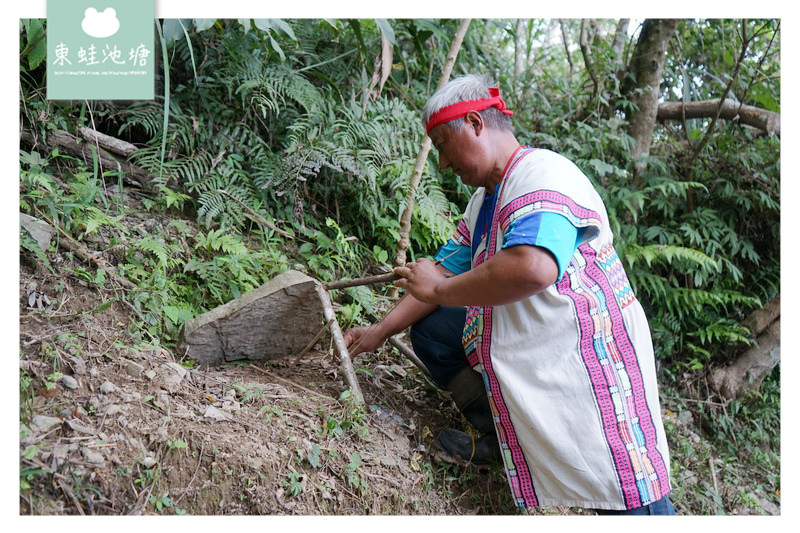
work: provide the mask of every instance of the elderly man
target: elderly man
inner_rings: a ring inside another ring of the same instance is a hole
[[[402,278],[395,283],[408,294],[374,327],[349,330],[345,337],[355,353],[376,349],[391,335],[411,326],[412,345],[439,385],[452,392],[456,405],[483,436],[476,441],[464,432],[446,428],[437,437],[446,451],[476,462],[487,462],[493,455],[501,457],[516,504],[521,507],[541,505],[579,506],[604,512],[632,514],[675,514],[669,499],[669,456],[660,412],[652,345],[647,321],[612,244],[613,237],[603,202],[582,172],[566,158],[550,151],[520,146],[511,128],[510,112],[489,79],[471,75],[452,80],[430,98],[423,112],[426,130],[438,152],[441,169],[452,168],[466,185],[477,187],[452,238],[437,252],[442,264],[423,259],[394,270]]]

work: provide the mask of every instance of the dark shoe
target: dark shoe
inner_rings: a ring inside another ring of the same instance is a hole
[[[498,439],[495,434],[486,435],[473,440],[472,436],[465,432],[448,428],[439,432],[437,436],[437,441],[444,450],[450,454],[477,465],[484,465],[501,461]]]
[[[466,367],[457,374],[446,386],[447,390],[451,392],[453,400],[468,422],[482,434],[491,434],[495,432],[492,413],[481,374],[470,368]]]

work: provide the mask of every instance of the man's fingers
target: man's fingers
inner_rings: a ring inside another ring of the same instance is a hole
[[[348,348],[360,335],[357,335],[357,330],[351,329],[344,333],[343,338],[345,344]]]

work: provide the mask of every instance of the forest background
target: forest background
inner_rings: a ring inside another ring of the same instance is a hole
[[[47,222],[76,246],[107,248],[106,267],[69,265],[70,275],[99,290],[120,279],[134,287],[124,297],[139,336],[173,352],[184,322],[299,264],[322,282],[387,270],[397,260],[430,256],[449,235],[471,192],[451,173],[438,171],[435,152],[425,155],[418,112],[441,78],[460,19],[171,19],[158,26],[157,99],[152,102],[47,102],[39,37],[47,30],[43,21],[27,20],[20,25],[20,211]],[[650,319],[672,447],[677,500],[692,513],[752,512],[772,514],[780,502],[780,154],[781,22],[773,19],[474,19],[467,28],[452,73],[481,72],[495,76],[514,116],[519,140],[567,155],[590,177],[606,203],[621,259]],[[364,324],[391,305],[393,290],[347,289],[337,299],[341,323]],[[109,170],[98,153],[69,152],[69,139],[81,139],[81,128],[90,128],[131,144],[136,150],[116,159],[124,170]],[[144,212],[175,218],[169,231],[131,234],[123,193],[126,188],[137,191]],[[27,231],[20,230],[20,261],[55,272],[59,242],[44,250]],[[30,422],[29,392],[61,378],[22,369],[20,373],[21,422]],[[30,468],[37,450],[22,446],[21,473],[21,491],[31,490],[42,473]],[[21,359],[48,357],[45,343],[32,355],[21,337]],[[31,313],[28,290],[19,312]],[[419,152],[427,164],[415,174]],[[403,213],[411,214],[410,228],[403,227]]]

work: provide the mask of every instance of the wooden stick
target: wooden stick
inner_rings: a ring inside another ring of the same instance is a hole
[[[331,324],[331,320],[328,320],[319,331],[311,341],[299,352],[291,357],[291,359],[298,359],[304,355],[313,348],[316,343],[321,339],[324,334],[326,330],[328,330]]]
[[[217,189],[216,192],[223,194],[232,199],[245,209],[247,210],[251,218],[256,222],[264,226],[289,239],[294,239],[296,237],[279,228],[254,211],[254,210],[245,204],[240,200],[223,189]]]
[[[401,277],[396,274],[392,273],[384,274],[346,280],[341,280],[323,284],[323,288],[326,290],[332,290],[364,285],[378,283],[386,283],[396,281]]]
[[[81,137],[90,142],[99,144],[102,148],[115,154],[127,157],[138,149],[136,146],[120,139],[112,137],[108,135],[87,127],[82,127],[78,129]]]
[[[348,280],[342,280],[323,284],[323,288],[327,290],[331,290],[376,283],[383,283],[396,281],[401,278],[397,274],[391,273],[365,277]],[[442,262],[461,250],[457,250],[434,262],[435,265],[440,265]]]
[[[139,288],[128,280],[118,275],[114,266],[91,254],[89,250],[68,234],[60,225],[56,224],[39,210],[35,208],[36,213],[44,220],[59,231],[64,237],[64,239],[59,239],[58,243],[63,248],[74,253],[81,259],[88,263],[94,264],[98,268],[103,269],[110,278],[127,289],[134,290]]]
[[[395,266],[402,266],[406,261],[406,252],[410,244],[411,221],[417,192],[424,168],[427,163],[427,158],[431,148],[431,138],[425,135],[419,150],[415,166],[409,185],[406,201],[406,206],[401,216],[399,233],[401,237],[396,250],[395,261]],[[437,90],[447,84],[460,49],[470,23],[471,19],[462,19],[451,44],[443,66],[441,76],[437,86]]]
[[[341,367],[348,385],[354,394],[356,403],[360,404],[364,404],[364,397],[359,385],[357,379],[347,347],[345,343],[341,329],[335,317],[335,313],[330,298],[326,289],[322,285],[317,285],[316,289],[323,307],[323,311],[325,320],[330,322],[330,330],[333,337],[335,347],[340,359]]]
[[[311,394],[311,398],[321,398],[335,402],[338,400],[321,392],[312,390],[286,378],[285,378],[254,365],[248,367],[254,369],[260,373],[270,377],[271,378],[279,381],[292,387],[300,389]]]
[[[396,337],[390,337],[388,342],[400,351],[402,355],[409,359],[413,363],[424,373],[430,377],[431,376],[430,372],[421,360],[417,357],[412,348]]]

